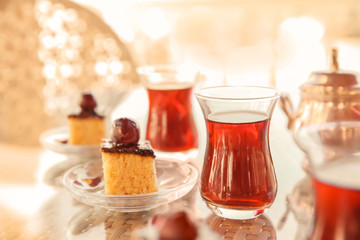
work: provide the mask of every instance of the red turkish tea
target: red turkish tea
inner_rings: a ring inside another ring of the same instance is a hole
[[[158,150],[170,152],[183,151],[189,150],[198,147],[198,136],[196,127],[192,113],[192,85],[166,84],[162,84],[149,87],[147,89],[149,101],[149,111],[147,125],[146,139],[149,140],[153,148]]]
[[[317,177],[313,179],[313,181],[315,192],[315,223],[311,239],[315,240],[333,240],[337,239],[356,240],[360,239],[360,178],[359,174],[360,166],[360,161],[349,161],[344,163],[345,162],[331,164],[327,167],[322,169],[317,173]]]
[[[257,210],[269,207],[274,200],[277,190],[277,184],[269,147],[268,134],[270,121],[268,116],[263,113],[253,112],[230,112],[211,114],[207,118],[208,142],[204,162],[201,180],[201,192],[202,196],[205,200],[222,207],[243,210]]]

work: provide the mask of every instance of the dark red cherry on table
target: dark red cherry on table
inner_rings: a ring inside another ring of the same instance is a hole
[[[118,118],[120,119],[116,119],[113,123],[112,134],[112,140],[117,144],[132,145],[136,145],[138,142],[140,137],[138,124],[134,121],[130,119],[126,118]]]
[[[161,216],[154,219],[151,224],[159,230],[160,239],[171,239],[188,240],[192,240],[196,239],[197,235],[197,229],[195,225],[190,218],[184,211],[180,211],[173,214],[167,217],[163,217]]]

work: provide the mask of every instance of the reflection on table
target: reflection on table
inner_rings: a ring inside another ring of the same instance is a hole
[[[276,239],[276,232],[274,227],[270,219],[266,215],[262,215],[258,217],[253,219],[243,220],[238,220],[228,219],[222,218],[212,213],[206,220],[212,229],[225,239],[255,239],[272,240]]]

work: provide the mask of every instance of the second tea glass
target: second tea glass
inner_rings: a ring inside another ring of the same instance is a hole
[[[151,145],[156,152],[157,156],[174,158],[185,161],[192,157],[196,157],[198,144],[198,134],[196,125],[193,117],[192,104],[193,88],[196,81],[197,72],[187,67],[175,65],[157,65],[137,68],[142,80],[142,82],[146,89],[148,95],[149,103],[148,115],[146,131],[146,139],[150,141]]]
[[[314,217],[310,237],[311,240],[355,240],[360,239],[360,137],[360,121],[337,121],[320,124],[301,127],[296,135],[297,142],[306,153],[309,160],[309,174],[312,184],[314,196]]]
[[[269,131],[270,121],[274,107],[279,97],[279,92],[273,88],[249,86],[222,86],[201,89],[195,93],[205,118],[207,129],[207,142],[201,177],[201,196],[209,208],[216,214],[224,218],[243,219],[253,218],[261,214],[273,204],[277,191],[277,182],[269,146]]]

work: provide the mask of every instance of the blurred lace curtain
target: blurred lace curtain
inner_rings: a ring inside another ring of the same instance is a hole
[[[139,82],[134,63],[127,48],[118,36],[98,15],[74,2],[63,0],[0,0],[0,7],[0,123],[0,141],[5,143],[27,145],[38,145],[40,133],[48,129],[65,123],[67,114],[78,110],[78,101],[82,91],[89,91],[93,92],[98,102],[98,109],[101,114],[109,115],[116,106],[123,101],[129,90]]]

